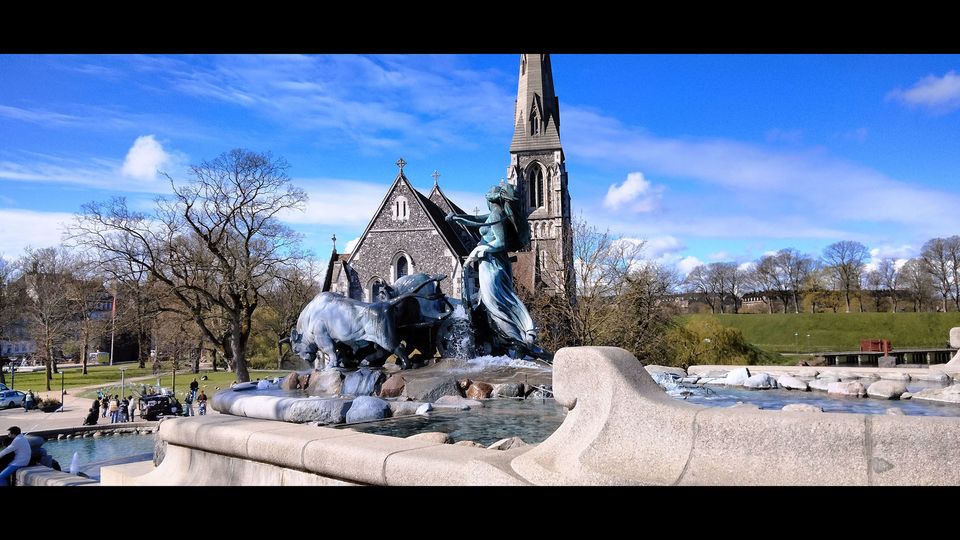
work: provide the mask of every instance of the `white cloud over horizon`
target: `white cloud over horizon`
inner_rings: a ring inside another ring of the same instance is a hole
[[[74,214],[59,212],[42,212],[18,209],[7,208],[0,210],[0,256],[9,260],[17,259],[26,247],[39,248],[51,247],[60,245],[64,225],[72,221]]]
[[[618,210],[625,206],[630,210],[637,213],[645,213],[656,209],[663,190],[663,186],[653,186],[644,176],[642,172],[631,172],[621,184],[614,184],[609,187],[603,202],[604,206],[613,210]]]
[[[922,107],[936,114],[945,114],[960,109],[960,77],[955,70],[950,70],[941,77],[929,75],[916,82],[913,86],[905,90],[898,88],[891,91],[887,94],[887,99],[900,102],[909,106]]]
[[[172,165],[173,159],[171,155],[166,152],[160,142],[152,134],[137,137],[127,154],[121,167],[121,173],[126,176],[141,180],[152,182],[157,180],[158,170]]]

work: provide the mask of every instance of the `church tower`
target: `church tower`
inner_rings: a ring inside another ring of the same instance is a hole
[[[531,292],[542,288],[552,293],[567,291],[572,295],[575,291],[573,279],[571,205],[563,151],[560,140],[560,120],[559,101],[555,94],[549,54],[522,54],[520,60],[520,72],[517,98],[515,108],[515,129],[510,148],[511,159],[507,174],[509,183],[517,188],[528,216],[531,234],[531,243],[528,251],[516,253],[517,261],[514,265],[514,280]]]

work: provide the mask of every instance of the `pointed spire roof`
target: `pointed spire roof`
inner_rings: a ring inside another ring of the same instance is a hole
[[[552,72],[549,54],[521,54],[518,93],[515,108],[515,130],[510,148],[511,152],[531,150],[554,150],[561,149],[559,131],[560,117],[558,100],[554,93]]]

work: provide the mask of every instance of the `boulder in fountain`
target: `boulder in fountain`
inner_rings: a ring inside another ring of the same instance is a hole
[[[808,391],[809,387],[806,382],[790,375],[782,375],[777,381],[780,387],[790,390]]]
[[[395,417],[400,416],[405,416],[418,414],[418,410],[425,405],[430,405],[421,402],[411,401],[389,401],[388,403],[392,413],[391,416]]]
[[[862,397],[866,395],[866,390],[860,382],[856,381],[849,382],[835,382],[829,383],[827,390],[828,394],[833,394],[851,397]]]
[[[372,396],[359,396],[353,400],[353,402],[346,414],[346,423],[362,422],[387,418],[390,414],[391,410],[388,402],[382,399]]]
[[[384,398],[393,397],[398,397],[402,395],[406,382],[402,375],[395,373],[388,378],[381,386],[379,395]]]
[[[749,370],[745,367],[741,368],[738,368],[731,371],[727,374],[725,379],[724,384],[734,386],[739,386],[751,376]]]
[[[456,380],[452,377],[431,377],[429,378],[415,379],[407,381],[404,388],[403,395],[413,400],[418,401],[432,402],[445,395],[460,395],[459,387]]]
[[[493,385],[492,397],[507,397],[511,398],[524,396],[524,385],[521,383],[502,383]]]
[[[468,399],[460,396],[446,395],[437,399],[433,402],[434,407],[453,408],[464,410],[468,410],[471,408],[481,408],[484,406],[482,402],[476,400]]]
[[[823,409],[817,406],[809,404],[801,403],[793,403],[784,406],[781,410],[791,412],[823,412]]]
[[[465,393],[467,398],[477,400],[489,398],[493,391],[492,385],[482,382],[473,382],[467,389]]]
[[[913,394],[911,399],[934,401],[949,403],[960,403],[960,384],[954,384],[945,388],[928,388]]]
[[[315,396],[329,396],[341,394],[341,390],[343,382],[343,375],[339,370],[315,370],[311,372],[309,383],[305,388],[308,395]]]
[[[766,373],[759,373],[749,377],[743,381],[742,385],[747,388],[754,389],[773,389],[777,388],[777,382],[773,377]]]
[[[882,399],[899,399],[902,394],[907,391],[906,385],[900,381],[882,380],[871,383],[867,389],[867,396]]]

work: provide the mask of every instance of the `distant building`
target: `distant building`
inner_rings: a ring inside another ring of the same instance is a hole
[[[515,282],[530,291],[543,290],[554,293],[573,289],[573,274],[570,197],[559,131],[559,101],[554,92],[549,54],[522,54],[521,58],[514,133],[510,147],[511,160],[506,178],[522,198],[530,222],[531,244],[527,250],[512,254],[516,259],[513,267]],[[392,283],[399,277],[415,273],[444,274],[449,278],[440,285],[449,296],[460,298],[463,282],[463,262],[480,240],[477,230],[446,222],[447,213],[467,213],[444,195],[435,172],[433,189],[426,195],[416,190],[403,172],[403,159],[397,162],[400,169],[375,213],[351,253],[337,253],[335,244],[329,261],[322,290],[336,292],[358,300],[371,301],[383,285]],[[476,187],[477,193],[484,193],[497,181],[492,177],[489,183]]]

